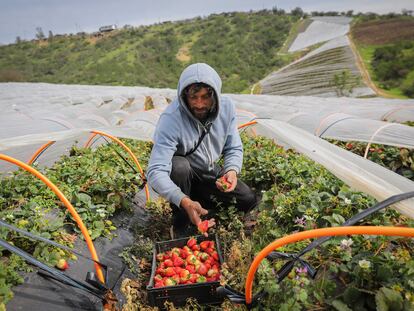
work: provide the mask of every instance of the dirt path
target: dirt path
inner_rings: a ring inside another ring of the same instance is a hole
[[[351,49],[354,55],[363,80],[365,84],[373,90],[379,96],[386,98],[396,98],[396,97],[389,94],[380,89],[375,85],[371,79],[368,71],[353,41],[351,34],[348,34],[348,36],[350,44]]]

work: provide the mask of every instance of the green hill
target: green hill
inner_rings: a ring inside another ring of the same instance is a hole
[[[286,39],[293,24],[299,17],[268,10],[263,10],[258,12],[213,14],[205,18],[198,17],[190,20],[171,22],[120,30],[101,37],[89,35],[56,36],[48,40],[25,42],[0,47],[0,81],[16,81],[62,83],[72,84],[133,85],[175,88],[180,73],[185,66],[194,62],[206,62],[216,68],[223,80],[223,88],[225,92],[239,92],[248,91],[253,84],[288,61],[281,58],[277,53]]]

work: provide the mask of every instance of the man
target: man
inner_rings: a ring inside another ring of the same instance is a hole
[[[165,110],[160,117],[155,131],[154,142],[147,172],[147,178],[152,188],[172,204],[174,223],[174,228],[179,230],[185,227],[190,222],[197,226],[201,221],[201,216],[207,215],[207,210],[215,207],[212,201],[212,196],[225,205],[231,204],[235,197],[237,209],[247,212],[258,204],[255,193],[245,184],[237,178],[242,166],[243,151],[240,137],[237,128],[234,105],[229,98],[221,97],[221,79],[215,70],[207,64],[199,63],[188,66],[183,72],[179,80],[177,91],[177,97]],[[222,155],[224,159],[224,164],[222,168],[216,163]],[[218,179],[224,176],[229,185],[224,186]],[[209,227],[215,226],[215,222],[213,218],[209,220]]]

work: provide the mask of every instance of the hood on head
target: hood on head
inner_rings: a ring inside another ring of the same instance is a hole
[[[197,63],[189,66],[183,71],[179,79],[177,90],[177,95],[181,105],[188,110],[185,104],[182,100],[181,96],[185,88],[190,85],[194,83],[204,83],[210,86],[214,89],[216,98],[217,106],[219,106],[219,102],[221,91],[222,81],[218,74],[212,67],[207,64],[203,63]]]

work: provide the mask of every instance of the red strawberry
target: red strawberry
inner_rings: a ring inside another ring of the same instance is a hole
[[[215,251],[214,249],[209,247],[210,248],[208,248],[204,251],[210,255]]]
[[[164,268],[159,267],[156,269],[156,273],[160,275],[164,275]]]
[[[173,267],[174,265],[173,261],[171,259],[167,259],[164,261],[164,265],[167,267]]]
[[[191,275],[189,271],[184,269],[180,272],[180,277],[181,281],[188,281],[190,279]]]
[[[186,267],[187,271],[188,271],[193,274],[197,271],[196,270],[194,266],[195,265],[187,265]]]
[[[208,220],[204,220],[206,221],[203,221],[198,224],[198,228],[199,232],[203,234],[208,231],[209,225],[209,224]]]
[[[201,275],[206,275],[208,270],[206,266],[204,264],[200,264],[197,269],[197,272]]]
[[[66,260],[64,259],[59,259],[59,260],[56,265],[57,268],[61,270],[65,270],[69,268],[69,266]]]
[[[197,244],[197,242],[195,238],[190,238],[187,242],[187,245],[190,249],[193,245]]]
[[[202,252],[202,254],[201,252],[199,257],[202,261],[206,262],[205,261],[209,259],[210,256],[206,253]]]
[[[157,282],[158,281],[162,281],[163,279],[163,277],[159,274],[158,274],[154,276],[154,280]]]
[[[215,242],[213,241],[209,241],[210,243],[209,248],[215,249]]]
[[[200,249],[199,245],[195,244],[197,245],[193,245],[191,248],[192,251],[199,251]]]
[[[199,276],[199,275],[195,273],[191,273],[190,279],[188,280],[192,283],[195,283],[197,279]]]
[[[193,255],[189,255],[186,259],[187,263],[190,264],[194,264],[197,260],[197,258]]]
[[[200,243],[200,247],[202,250],[206,250],[208,247],[209,249],[210,241],[203,241]]]
[[[213,251],[211,255],[214,260],[219,261],[219,257],[217,252],[215,250],[214,253]]]
[[[165,276],[170,277],[176,274],[175,270],[173,269],[175,268],[169,267],[165,269]]]
[[[224,191],[230,188],[231,187],[231,183],[229,182],[228,181],[226,177],[224,176],[222,176],[219,180],[219,182],[221,186]]]
[[[155,286],[155,288],[164,287],[165,286],[163,281],[162,280],[160,281],[155,282],[154,288]]]
[[[181,267],[184,263],[183,259],[179,257],[178,257],[174,259],[173,264],[175,267]]]

